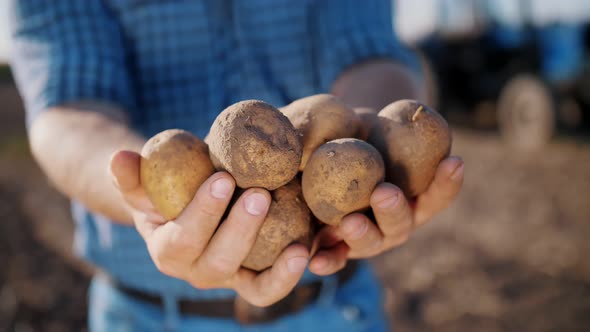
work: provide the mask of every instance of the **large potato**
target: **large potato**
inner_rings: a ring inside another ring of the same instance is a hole
[[[158,212],[168,220],[174,219],[179,215],[192,199],[198,189],[205,180],[215,172],[214,168],[210,160],[207,145],[189,132],[177,129],[171,129],[159,133],[146,142],[141,152],[140,173],[141,183],[147,195]]]
[[[305,167],[310,156],[319,146],[329,141],[340,138],[355,137],[359,123],[359,119],[353,110],[344,105],[337,97],[327,94],[319,94],[297,100],[282,108],[281,110],[289,119],[295,128],[299,131],[302,136],[303,142],[303,152],[300,169],[302,171]]]
[[[413,100],[400,100],[389,105],[379,112],[377,125],[373,128],[369,140],[383,155],[386,168],[387,181],[391,182],[400,187],[408,197],[413,197],[425,192],[433,179],[438,165],[450,153],[452,141],[451,132],[444,118],[437,112],[425,105]]]
[[[302,182],[302,189],[304,197],[310,209],[317,218],[324,223],[336,226],[344,216],[353,212],[366,210],[370,205],[370,197],[375,188],[384,179],[384,163],[381,156],[377,150],[369,144],[359,139],[337,139],[322,145],[311,156],[303,173]]]
[[[296,176],[301,159],[302,147],[298,133],[286,117],[274,107],[264,102],[255,100],[249,100],[236,103],[228,107],[216,118],[206,139],[210,149],[211,160],[217,169],[228,171],[235,179],[238,186],[242,188],[261,187],[269,190],[273,190],[286,184]]]
[[[290,183],[271,192],[272,200],[269,210],[252,248],[247,257],[242,264],[243,266],[256,271],[261,271],[271,266],[283,250],[291,244],[296,242],[311,247],[313,231],[311,220],[311,213],[304,201],[301,192],[300,180],[296,178],[290,182]]]

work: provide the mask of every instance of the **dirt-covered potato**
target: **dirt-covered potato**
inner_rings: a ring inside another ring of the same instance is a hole
[[[361,140],[348,138],[334,140],[320,146],[311,156],[302,176],[302,189],[305,200],[315,216],[324,223],[336,226],[344,216],[353,212],[366,210],[370,205],[370,197],[375,188],[384,178],[384,163],[381,156],[377,150],[369,144]]]
[[[146,142],[141,152],[140,177],[141,183],[147,195],[158,212],[168,220],[175,219],[190,202],[198,189],[205,180],[215,172],[214,168],[210,160],[207,145],[189,132],[177,129],[171,129],[159,133]]]
[[[376,124],[378,118],[377,117],[378,112],[371,108],[364,107],[354,108],[355,115],[357,115],[358,121],[357,131],[355,137],[362,140],[366,141],[368,138],[373,128]]]
[[[300,179],[296,177],[290,183],[271,192],[272,201],[265,220],[259,232],[255,242],[250,252],[242,264],[243,266],[256,271],[261,271],[271,266],[283,250],[291,244],[297,242],[311,248],[313,229],[311,219],[311,213],[304,201],[301,191]]]
[[[286,117],[274,107],[262,101],[254,100],[249,100],[236,103],[228,107],[216,118],[206,139],[209,146],[211,159],[216,169],[228,171],[235,179],[238,186],[242,188],[261,187],[269,190],[273,190],[286,184],[296,176],[301,159],[302,147],[298,133]]]
[[[446,121],[440,114],[422,103],[412,100],[400,100],[389,105],[379,112],[377,126],[372,130],[369,141],[382,153],[386,167],[386,180],[400,187],[408,197],[414,197],[424,192],[432,181],[439,163],[450,154],[452,141],[451,132]]]
[[[300,170],[304,170],[310,156],[319,146],[329,141],[340,138],[344,138],[355,137],[359,123],[359,120],[354,111],[343,104],[337,97],[327,94],[319,94],[297,100],[282,108],[281,110],[289,119],[295,128],[299,131],[302,136],[303,148],[303,154],[301,162]]]

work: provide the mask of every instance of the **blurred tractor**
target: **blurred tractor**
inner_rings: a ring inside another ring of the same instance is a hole
[[[558,8],[555,1],[527,0],[445,0],[429,2],[436,5],[437,21],[435,32],[414,45],[429,59],[431,68],[426,73],[426,82],[435,82],[436,92],[430,94],[438,96],[438,107],[443,113],[458,110],[469,112],[471,121],[475,119],[492,119],[508,143],[520,149],[533,150],[545,145],[558,127],[577,130],[587,120],[590,107],[590,38],[586,22],[590,13],[590,1],[570,0],[560,0]]]

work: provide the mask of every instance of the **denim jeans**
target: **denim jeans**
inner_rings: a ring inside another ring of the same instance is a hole
[[[382,288],[368,264],[362,263],[352,278],[343,285],[336,287],[335,277],[326,278],[317,301],[298,312],[266,324],[240,326],[235,320],[183,315],[178,312],[175,299],[171,298],[164,298],[162,307],[142,302],[130,297],[113,287],[109,283],[97,277],[92,280],[89,293],[89,332],[156,331],[212,331],[216,332],[231,331],[293,331],[300,332],[323,331],[388,331],[388,323],[383,308],[383,295]]]

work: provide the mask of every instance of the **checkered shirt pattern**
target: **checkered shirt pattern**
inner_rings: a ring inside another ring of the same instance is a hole
[[[393,34],[390,0],[193,0],[12,0],[13,71],[26,106],[28,125],[41,113],[53,106],[75,101],[99,101],[121,106],[128,114],[133,128],[147,137],[167,128],[183,128],[203,138],[218,113],[232,103],[246,99],[262,99],[278,107],[308,95],[329,91],[334,80],[349,66],[371,58],[389,58],[416,67],[416,60],[400,44]],[[120,225],[88,211],[79,203],[73,201],[73,216],[77,224],[75,249],[84,258],[110,273],[123,284],[152,293],[185,298],[216,298],[235,296],[231,290],[197,290],[185,282],[160,274],[150,259],[144,242],[134,228]],[[306,272],[303,282],[317,277]]]

